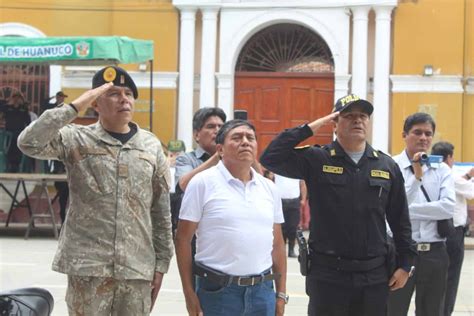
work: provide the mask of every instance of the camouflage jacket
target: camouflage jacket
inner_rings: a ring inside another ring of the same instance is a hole
[[[62,161],[66,167],[70,192],[70,202],[66,222],[61,231],[58,248],[53,264],[53,270],[71,275],[109,277],[120,279],[139,279],[152,280],[155,272],[167,272],[173,251],[169,205],[169,168],[159,140],[152,134],[137,127],[137,132],[125,145],[111,136],[104,130],[99,122],[88,126],[69,124],[76,116],[75,110],[68,105],[46,111],[22,132],[18,140],[19,147],[27,155],[40,159],[56,159]]]

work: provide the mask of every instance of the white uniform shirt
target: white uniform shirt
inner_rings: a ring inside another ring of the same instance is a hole
[[[175,178],[176,168],[174,167],[170,167],[170,176],[171,174],[170,183],[170,192],[168,193],[175,193],[176,186],[176,182]]]
[[[273,224],[284,222],[280,197],[273,183],[256,172],[252,169],[252,180],[245,184],[232,176],[221,161],[218,165],[201,172],[192,178],[187,187],[184,195],[180,212],[180,219],[199,223],[197,229],[197,252],[194,259],[208,267],[230,275],[248,275],[259,274],[272,266],[273,234]]]
[[[445,163],[437,164],[432,164],[431,167],[423,166],[423,172],[422,181],[417,180],[410,169],[411,162],[404,150],[403,152],[393,158],[399,166],[403,175],[405,182],[405,187],[409,209],[409,213],[412,226],[412,237],[417,243],[422,242],[433,242],[446,240],[439,236],[437,230],[437,220],[446,219],[453,217],[455,201],[454,183],[450,168]],[[421,189],[422,183],[430,198],[431,202],[427,201]]]
[[[458,175],[453,175],[455,183],[456,202],[455,207],[454,214],[453,218],[455,227],[460,226],[464,226],[467,222],[467,199],[474,199],[474,177],[469,180],[465,179],[464,176]]]
[[[294,179],[282,176],[275,174],[275,184],[278,192],[282,199],[295,199],[300,197],[300,180],[298,179]]]

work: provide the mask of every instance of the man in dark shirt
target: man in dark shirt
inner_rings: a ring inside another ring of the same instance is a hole
[[[15,173],[20,171],[20,166],[22,154],[17,145],[17,139],[22,130],[31,122],[30,118],[25,100],[21,92],[17,91],[12,93],[11,97],[4,110],[5,120],[5,130],[11,133],[11,141],[7,153],[7,172]]]
[[[403,177],[396,163],[388,156],[372,148],[366,140],[370,116],[373,111],[373,105],[353,94],[337,100],[333,113],[302,126],[284,131],[268,146],[261,158],[262,165],[273,172],[288,177],[304,179],[307,185],[310,199],[311,221],[309,244],[311,255],[310,271],[306,279],[307,292],[310,297],[309,315],[348,315],[374,316],[385,315],[389,288],[393,290],[403,287],[407,281],[416,252],[411,234]],[[297,144],[310,137],[322,127],[334,123],[337,140],[321,148],[317,146],[294,149]],[[393,233],[398,257],[396,272],[388,271],[386,218]]]
[[[42,113],[46,110],[54,108],[58,106],[59,105],[63,104],[65,100],[68,96],[62,91],[58,91],[54,96],[44,101],[41,105],[41,113]],[[55,98],[55,102],[53,103],[49,103],[50,99],[51,100]]]

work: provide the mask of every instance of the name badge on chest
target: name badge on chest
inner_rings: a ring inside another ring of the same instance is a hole
[[[390,178],[390,173],[382,170],[371,170],[371,177],[381,178],[389,180]]]
[[[123,178],[127,178],[129,174],[129,170],[128,165],[124,164],[119,164],[118,169],[118,171],[119,177]]]
[[[323,165],[323,172],[325,173],[342,174],[343,174],[343,167],[331,166],[327,165]]]

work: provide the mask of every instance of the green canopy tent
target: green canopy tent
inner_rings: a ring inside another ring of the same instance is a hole
[[[64,65],[97,65],[142,63],[149,62],[150,66],[150,101],[149,116],[150,131],[152,130],[153,114],[153,60],[154,54],[153,41],[133,39],[126,37],[112,36],[108,37],[104,36],[98,37],[50,37],[38,38],[16,37],[0,37],[0,63],[28,64],[26,63],[39,64]]]

